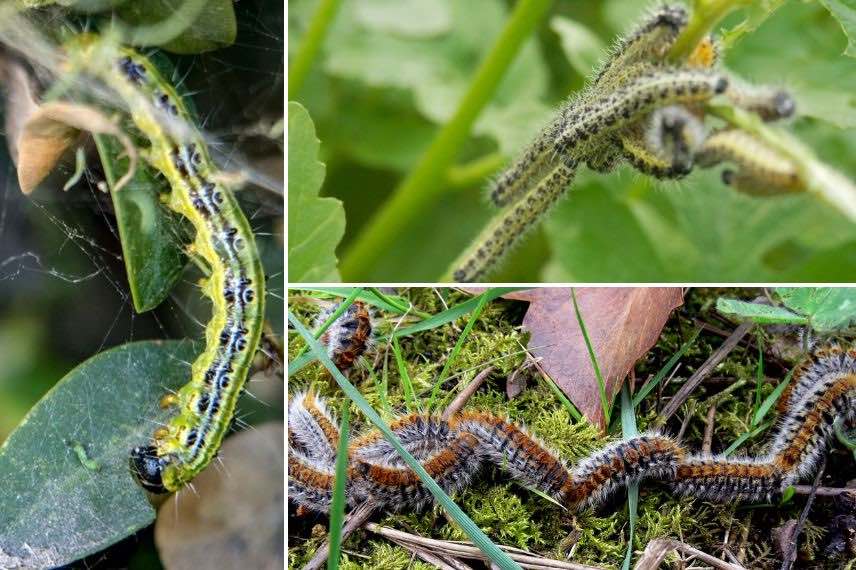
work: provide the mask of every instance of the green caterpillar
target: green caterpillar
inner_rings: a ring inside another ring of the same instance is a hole
[[[175,408],[177,412],[165,426],[156,430],[151,444],[134,448],[130,457],[131,468],[144,488],[155,493],[176,492],[207,466],[215,456],[229,427],[262,334],[265,278],[251,229],[232,192],[222,183],[201,135],[192,125],[187,109],[175,90],[146,58],[131,49],[119,48],[91,34],[83,34],[65,44],[70,70],[96,77],[117,94],[129,111],[132,122],[151,145],[141,152],[148,162],[165,176],[172,188],[165,201],[169,208],[190,220],[196,234],[190,250],[211,269],[200,289],[212,301],[212,314],[205,331],[205,348],[192,365],[190,381],[174,394],[168,394],[161,401],[162,406]]]

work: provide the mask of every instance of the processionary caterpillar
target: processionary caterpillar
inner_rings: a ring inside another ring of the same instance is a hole
[[[212,303],[212,314],[205,331],[206,347],[192,365],[190,381],[178,391],[162,398],[161,406],[175,408],[177,413],[166,425],[155,431],[152,444],[135,448],[131,451],[130,465],[145,489],[159,493],[177,491],[210,463],[217,453],[230,425],[261,336],[265,293],[265,279],[252,231],[231,190],[223,184],[200,133],[194,128],[182,99],[149,60],[133,50],[118,47],[91,34],[82,34],[66,44],[69,71],[96,77],[117,94],[127,107],[134,125],[150,144],[142,153],[150,164],[165,176],[172,189],[164,201],[172,209],[190,221],[196,233],[190,251],[203,261],[209,270],[200,288]]]
[[[796,370],[789,392],[782,396],[779,424],[765,454],[754,458],[733,458],[692,453],[665,434],[649,433],[608,445],[569,469],[556,454],[521,427],[489,412],[463,411],[447,419],[415,413],[391,423],[391,430],[447,493],[466,487],[486,462],[501,467],[515,479],[544,492],[568,508],[577,509],[601,503],[620,487],[645,479],[667,484],[674,493],[718,502],[771,500],[797,481],[811,475],[832,439],[836,421],[851,428],[856,422],[856,349],[833,348],[817,350],[810,361]],[[289,497],[306,509],[327,512],[331,501],[336,443],[340,434],[335,420],[317,396],[308,392],[295,395],[289,408]],[[431,502],[432,496],[379,432],[373,431],[350,441],[346,498],[352,507],[368,499],[389,510],[420,509]]]

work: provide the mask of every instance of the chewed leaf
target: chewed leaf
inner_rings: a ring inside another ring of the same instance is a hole
[[[325,174],[325,165],[317,160],[320,141],[316,137],[314,125],[307,111],[299,103],[289,102],[289,130],[288,169],[289,175],[288,208],[290,215],[288,234],[289,281],[296,282],[339,281],[335,250],[344,233],[345,225],[344,209],[340,201],[332,198],[322,198],[318,196]]]
[[[848,43],[845,54],[851,57],[856,57],[856,3],[852,0],[821,0],[821,4],[825,6],[836,19],[840,23],[841,27],[848,39]]]
[[[762,324],[807,324],[807,318],[794,313],[785,308],[731,299],[718,298],[716,306],[717,311],[725,315],[732,316],[741,320],[750,320]]]
[[[174,341],[147,341],[123,345],[95,356],[71,371],[33,408],[0,449],[0,563],[0,567],[51,567],[63,565],[105,548],[151,523],[156,514],[129,470],[128,460],[131,449],[148,441],[156,423],[164,421],[169,412],[157,409],[156,401],[168,390],[176,389],[186,382],[195,351],[191,343]]]
[[[234,44],[237,32],[237,24],[232,0],[160,0],[156,2],[126,2],[118,12],[126,22],[138,26],[132,33],[135,45],[157,45],[168,51],[179,54],[197,54],[222,48]],[[184,22],[177,21],[181,18],[186,18]]]
[[[797,288],[783,287],[775,289],[777,293],[787,307],[800,314],[811,324],[812,328],[818,331],[831,331],[844,329],[850,326],[856,319],[856,288]]]

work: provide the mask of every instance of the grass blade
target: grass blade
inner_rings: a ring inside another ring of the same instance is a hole
[[[430,491],[437,501],[458,524],[480,550],[497,566],[503,570],[521,570],[520,566],[494,544],[440,487],[430,476],[421,465],[402,445],[400,441],[360,393],[338,369],[320,345],[306,328],[289,310],[288,319],[307,343],[314,354],[328,370],[345,393],[357,406],[371,423],[375,425],[408,465],[417,475],[425,487]]]
[[[790,382],[793,375],[794,369],[788,371],[785,377],[773,391],[767,397],[761,404],[757,410],[752,420],[752,425],[756,426],[760,424],[774,404],[778,401],[784,391]]]
[[[763,342],[763,334],[759,331],[757,335],[758,347],[759,354],[757,367],[756,368],[756,382],[754,403],[753,406],[754,414],[757,415],[761,402],[761,390],[764,378],[764,364],[763,355],[764,351]],[[755,425],[754,418],[753,420],[753,425]]]
[[[525,287],[497,287],[484,292],[481,296],[475,297],[439,313],[425,320],[410,326],[402,328],[395,332],[394,336],[399,338],[412,335],[413,334],[438,327],[453,321],[462,316],[474,310],[479,305],[482,295],[488,302],[508,293],[528,289]]]
[[[773,425],[774,422],[771,420],[755,428],[748,432],[741,434],[722,454],[727,457],[731,454],[746,441],[751,438],[753,438]]]
[[[696,340],[702,329],[698,327],[692,335],[667,362],[649,382],[645,383],[632,400],[634,409],[641,403],[644,399],[665,377],[671,370],[678,361],[683,356]]]
[[[328,570],[338,570],[342,539],[342,529],[344,517],[345,497],[345,485],[347,477],[350,406],[350,400],[345,400],[342,405],[340,434],[335,465],[335,473],[333,493],[330,514],[330,533],[329,540],[330,548],[327,563]]]
[[[406,406],[409,412],[411,412],[418,408],[414,389],[403,357],[401,351],[397,338],[393,338],[393,351],[396,361],[404,393]]]
[[[378,295],[376,288],[370,288],[366,291],[358,287],[299,287],[299,290],[322,293],[342,297],[349,297],[355,289],[360,289],[360,292],[355,299],[361,301],[388,312],[398,314],[405,314],[410,303],[406,298],[396,295],[386,295],[382,294]],[[427,317],[431,316],[426,313],[422,313]]]
[[[622,566],[622,570],[629,570],[632,558],[635,526],[637,517],[639,490],[639,482],[634,482],[628,486],[629,533],[628,548]],[[624,439],[629,439],[638,435],[638,431],[635,418],[635,410],[632,404],[627,382],[622,385],[621,398],[621,417],[622,435]]]
[[[592,346],[584,321],[579,309],[575,294],[575,290],[573,287],[571,291],[574,308],[581,331],[597,378],[602,408],[604,416],[604,423],[608,426],[610,422],[610,404],[606,392],[605,382],[601,373],[597,358]]]
[[[428,410],[433,410],[434,404],[440,388],[445,380],[450,368],[460,351],[466,339],[469,335],[475,323],[481,314],[488,301],[488,293],[492,290],[488,290],[478,297],[478,303],[470,318],[443,366],[437,380],[433,386],[428,405]]]

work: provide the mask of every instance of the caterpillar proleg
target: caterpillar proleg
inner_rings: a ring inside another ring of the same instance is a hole
[[[165,176],[172,188],[164,203],[191,222],[196,233],[191,249],[211,270],[199,288],[212,302],[212,315],[205,329],[205,348],[192,365],[190,381],[175,394],[163,398],[162,404],[175,408],[175,414],[166,425],[156,431],[152,443],[132,449],[130,464],[144,488],[153,492],[175,492],[209,464],[216,454],[229,428],[261,335],[265,293],[265,279],[252,231],[231,190],[222,182],[201,135],[193,126],[185,105],[175,90],[146,58],[131,49],[119,48],[91,34],[83,34],[66,43],[68,70],[97,78],[118,96],[127,108],[134,125],[150,145],[141,152],[148,162]]]
[[[446,492],[464,488],[486,463],[498,466],[516,480],[541,491],[566,506],[575,510],[599,504],[618,489],[636,481],[648,480],[665,484],[675,493],[721,502],[771,500],[797,481],[814,473],[833,436],[833,425],[838,422],[850,427],[856,426],[856,350],[835,348],[818,350],[810,362],[796,370],[791,391],[783,396],[780,422],[765,453],[753,458],[734,458],[693,453],[666,435],[653,432],[610,444],[570,467],[523,427],[488,412],[462,411],[446,420],[433,416],[413,414],[390,424],[392,430]],[[372,431],[351,441],[346,495],[351,505],[370,498],[386,509],[420,509],[431,502],[431,496],[378,431]],[[329,511],[334,459],[329,454],[328,429],[321,425],[330,417],[313,411],[325,408],[314,395],[300,394],[293,399],[290,409],[291,427],[302,446],[289,445],[289,497],[301,506],[316,511]],[[312,437],[319,439],[317,445],[304,443]],[[322,418],[316,426],[306,425],[314,419]]]

